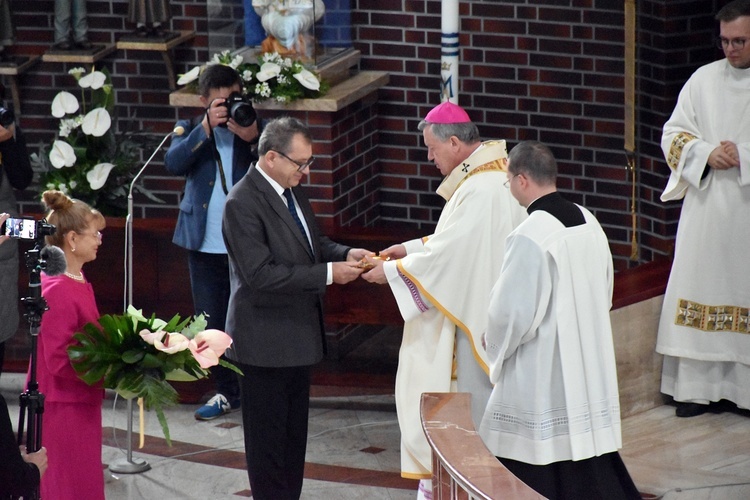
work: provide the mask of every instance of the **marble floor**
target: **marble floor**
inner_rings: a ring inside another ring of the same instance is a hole
[[[368,341],[363,349],[351,353],[341,362],[324,361],[313,377],[309,432],[303,498],[313,500],[357,499],[414,500],[418,482],[401,478],[399,472],[399,433],[392,390],[398,346],[398,332],[391,332]],[[688,419],[676,418],[672,406],[664,405],[624,420],[622,457],[644,498],[662,498],[666,500],[735,500],[750,499],[750,412],[711,413]],[[146,441],[140,449],[135,434],[132,455],[135,461],[146,461],[151,470],[135,474],[114,473],[104,468],[107,499],[227,499],[252,497],[246,472],[240,412],[234,412],[212,421],[198,422],[192,416],[198,404],[183,404],[166,411],[173,446],[167,446],[155,414],[147,412],[144,419]],[[104,465],[122,463],[126,458],[127,404],[108,392],[103,408]],[[18,401],[25,375],[16,373],[3,373],[0,377],[0,388],[10,407],[12,421],[17,423]]]
[[[675,500],[750,499],[750,418],[736,413],[707,414],[689,419],[676,419],[673,407],[665,405],[626,419],[623,428],[624,445],[621,453],[640,491],[649,494],[643,497]],[[341,395],[342,389],[317,386],[311,401],[310,425],[303,499],[415,499],[416,482],[402,479],[399,474],[399,434],[392,394],[367,394],[367,389],[351,389],[349,395]],[[208,422],[199,422],[193,419],[194,405],[181,405],[166,412],[173,444],[167,447],[155,416],[147,412],[145,418],[145,445],[141,450],[135,441],[132,454],[135,460],[144,460],[152,467],[148,471],[135,474],[114,473],[104,469],[107,499],[225,499],[251,497],[244,461],[240,413],[236,412]],[[103,462],[108,465],[125,459],[127,405],[109,394],[103,408],[104,443]],[[0,389],[11,407],[11,421],[17,422],[17,396],[22,387],[23,374],[4,373],[0,378]]]

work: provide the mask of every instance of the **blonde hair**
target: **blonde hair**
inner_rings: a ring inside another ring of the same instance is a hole
[[[47,190],[42,195],[42,200],[47,210],[47,222],[55,226],[56,230],[54,234],[45,237],[46,244],[54,245],[62,248],[65,235],[71,231],[78,233],[85,231],[92,222],[96,223],[98,231],[106,226],[105,219],[101,213],[84,202],[69,197],[60,191],[56,190]]]

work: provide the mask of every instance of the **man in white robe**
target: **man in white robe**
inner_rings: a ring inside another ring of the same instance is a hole
[[[613,266],[607,238],[597,220],[588,210],[563,199],[556,190],[557,164],[549,148],[538,142],[528,141],[519,144],[510,152],[506,185],[520,204],[528,208],[529,217],[508,236],[501,274],[491,293],[488,324],[485,339],[491,382],[495,384],[480,427],[480,434],[487,446],[510,471],[541,494],[550,499],[641,499],[617,451],[622,444],[619,398],[613,340],[609,314],[613,288]]]
[[[662,375],[662,392],[672,396],[677,403],[676,416],[691,417],[708,411],[710,402],[730,401],[742,408],[750,408],[750,318],[750,282],[747,278],[748,250],[750,246],[750,225],[747,220],[750,209],[750,0],[739,0],[727,4],[716,16],[720,24],[719,44],[724,50],[725,58],[699,68],[683,87],[672,115],[664,127],[661,145],[672,173],[662,197],[663,201],[684,199],[677,232],[674,260],[664,300],[658,333],[657,352],[665,354]]]
[[[459,391],[472,393],[472,412],[478,425],[491,390],[486,359],[479,339],[486,326],[489,293],[498,275],[503,261],[505,236],[526,217],[523,209],[503,187],[507,153],[505,141],[480,142],[478,128],[461,107],[445,101],[432,110],[419,125],[428,149],[428,157],[445,177],[437,192],[447,201],[433,235],[390,247],[380,253],[391,260],[369,259],[376,267],[361,276],[370,282],[389,284],[405,321],[395,389],[398,418],[402,436],[401,457],[402,477],[429,480],[431,472],[431,452],[420,423],[419,409],[421,393]],[[423,480],[419,491],[430,491],[431,485]]]

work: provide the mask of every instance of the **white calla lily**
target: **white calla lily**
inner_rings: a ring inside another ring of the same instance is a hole
[[[264,82],[279,75],[281,70],[281,68],[278,64],[270,62],[266,62],[261,65],[260,70],[256,75],[256,77],[260,82]]]
[[[106,75],[99,71],[92,71],[92,72],[80,78],[78,82],[80,87],[83,88],[99,89],[103,86],[106,80]]]
[[[293,75],[302,85],[308,89],[316,91],[320,89],[320,82],[316,76],[311,72],[305,69]]]
[[[71,114],[77,112],[79,108],[79,103],[76,97],[72,94],[66,91],[61,91],[54,98],[51,105],[51,113],[56,118],[62,118],[67,114]]]
[[[181,75],[177,82],[178,85],[184,85],[198,79],[200,72],[200,66],[196,66],[185,74]]]
[[[55,168],[59,169],[65,167],[69,167],[74,165],[76,161],[75,153],[71,145],[65,141],[55,140],[50,151],[49,156],[50,161]]]
[[[92,168],[86,175],[86,177],[92,190],[97,190],[103,187],[107,180],[110,172],[115,166],[113,163],[99,163]]]
[[[92,135],[95,137],[101,137],[108,131],[111,125],[111,118],[107,110],[104,108],[99,107],[89,112],[84,118],[82,125],[83,132],[87,135]]]

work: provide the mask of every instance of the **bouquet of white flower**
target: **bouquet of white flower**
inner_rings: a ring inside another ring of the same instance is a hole
[[[263,53],[258,56],[258,62],[254,63],[244,62],[242,56],[237,55],[233,56],[228,49],[220,53],[215,54],[209,64],[224,64],[237,70],[243,82],[243,93],[249,96],[256,102],[261,102],[267,99],[272,99],[280,103],[288,103],[301,98],[316,98],[325,94],[328,89],[327,83],[322,81],[313,73],[305,68],[302,63],[287,57],[283,57],[277,53]],[[203,68],[198,66],[182,76],[178,81],[179,85],[196,85]]]
[[[42,147],[40,153],[31,155],[32,163],[42,171],[40,190],[57,189],[96,208],[106,215],[124,215],[127,210],[127,197],[129,184],[136,175],[140,149],[155,144],[155,140],[144,133],[116,132],[113,119],[114,103],[114,90],[107,70],[86,72],[83,68],[74,68],[68,72],[76,79],[81,91],[81,102],[70,92],[60,90],[51,103],[51,115],[60,120],[58,132],[50,147]],[[144,188],[137,189],[156,202],[162,202]]]

